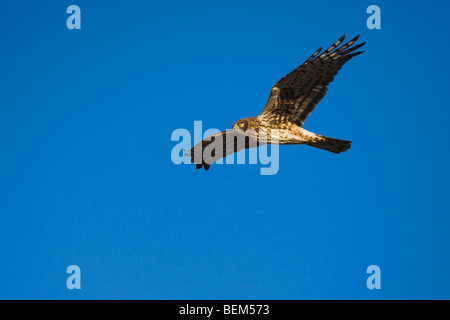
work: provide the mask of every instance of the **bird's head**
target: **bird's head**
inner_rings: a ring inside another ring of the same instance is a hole
[[[241,130],[245,132],[249,127],[249,120],[248,122],[247,117],[236,122],[233,126],[233,131],[239,131]]]

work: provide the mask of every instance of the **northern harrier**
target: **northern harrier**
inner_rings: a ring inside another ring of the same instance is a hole
[[[326,94],[329,84],[344,64],[352,58],[365,51],[354,52],[366,43],[351,46],[359,39],[359,35],[345,44],[338,48],[345,38],[345,34],[322,54],[322,47],[317,51],[301,65],[276,83],[273,87],[266,106],[259,116],[241,119],[234,124],[233,129],[213,134],[193,147],[187,155],[191,157],[191,162],[196,163],[198,169],[204,167],[207,171],[213,162],[243,149],[247,149],[264,144],[276,143],[281,144],[305,144],[336,153],[344,152],[351,147],[351,141],[335,139],[310,132],[303,128],[303,123],[321,100]],[[241,139],[235,139],[240,136],[247,138]],[[218,142],[213,146],[214,141]],[[226,143],[228,137],[229,144]]]

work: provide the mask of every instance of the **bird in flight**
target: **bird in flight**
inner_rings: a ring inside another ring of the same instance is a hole
[[[359,38],[359,35],[340,47],[346,36],[345,34],[330,47],[321,54],[322,47],[315,52],[301,65],[276,83],[273,87],[265,107],[260,115],[256,117],[243,118],[235,123],[232,130],[228,130],[211,135],[193,147],[186,155],[191,157],[191,162],[196,163],[196,168],[208,170],[213,162],[239,151],[270,143],[285,144],[304,144],[332,152],[337,154],[348,150],[351,146],[351,141],[336,139],[307,131],[303,127],[304,122],[326,94],[329,85],[343,65],[352,58],[365,51],[354,52],[366,43],[354,45]]]

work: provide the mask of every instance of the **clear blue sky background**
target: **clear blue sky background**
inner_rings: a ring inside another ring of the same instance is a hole
[[[449,174],[448,33],[449,4],[441,1],[319,1],[79,1],[36,2],[2,1],[0,16],[0,217],[0,298],[51,299],[339,299],[450,298]],[[326,97],[304,125],[310,131],[353,141],[353,148],[340,156],[306,146],[280,147],[280,170],[275,176],[260,176],[260,165],[213,165],[208,172],[196,170],[193,165],[174,165],[171,161],[171,133],[178,128],[193,130],[193,121],[202,119],[204,128],[229,129],[238,118],[260,114],[273,84],[312,54],[318,47],[332,44],[343,32],[367,42],[365,53],[346,64],[330,87]],[[73,3],[81,7],[82,30],[66,29],[66,8]],[[367,9],[372,3],[381,6],[382,30],[366,29]],[[73,264],[81,266],[81,290],[66,289],[66,267]],[[381,267],[381,290],[366,289],[366,268],[373,263]]]

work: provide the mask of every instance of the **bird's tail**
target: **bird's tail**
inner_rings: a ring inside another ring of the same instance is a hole
[[[310,141],[306,142],[306,144],[314,147],[332,152],[337,154],[343,152],[347,151],[351,146],[352,142],[351,141],[336,139],[319,135],[315,135]]]

